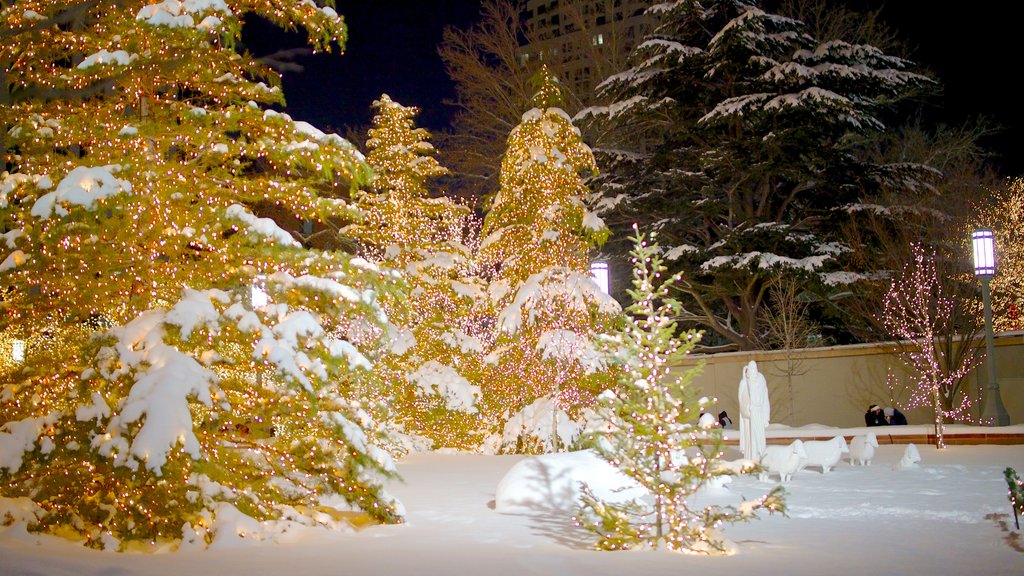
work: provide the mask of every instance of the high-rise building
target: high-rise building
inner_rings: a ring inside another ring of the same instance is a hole
[[[539,62],[547,65],[559,79],[564,89],[568,90],[581,105],[592,103],[595,86],[610,75],[623,69],[629,53],[655,25],[655,18],[644,11],[652,4],[651,0],[521,0],[519,5],[521,17],[525,26],[528,40],[521,48],[518,56],[521,66]]]

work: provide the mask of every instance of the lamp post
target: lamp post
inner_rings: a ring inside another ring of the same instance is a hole
[[[1002,402],[996,375],[990,290],[990,282],[995,273],[994,248],[994,237],[992,229],[980,228],[972,233],[974,261],[974,272],[981,282],[984,312],[988,381],[982,396],[983,405],[981,415],[982,424],[994,426],[1004,426],[1009,424],[1009,417]]]

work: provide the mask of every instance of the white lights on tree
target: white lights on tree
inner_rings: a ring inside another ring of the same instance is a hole
[[[12,360],[16,363],[23,363],[25,359],[25,341],[21,340],[12,340],[12,349],[11,356]]]
[[[591,272],[591,276],[605,294],[609,294],[610,282],[610,273],[609,266],[607,262],[596,261],[591,263],[590,268]]]
[[[992,229],[981,228],[976,230],[972,233],[972,237],[974,260],[974,268],[976,276],[993,276],[995,272],[994,247],[994,235]]]
[[[252,309],[260,308],[269,304],[269,298],[264,289],[265,285],[265,276],[257,276],[251,287],[250,300]]]

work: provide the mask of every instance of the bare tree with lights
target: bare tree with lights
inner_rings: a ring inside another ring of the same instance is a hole
[[[977,333],[954,339],[958,332],[952,321],[954,307],[966,305],[950,291],[948,283],[942,280],[936,261],[937,253],[916,243],[912,249],[913,259],[895,276],[885,297],[881,321],[891,335],[901,341],[900,357],[911,374],[909,407],[927,407],[932,409],[937,448],[945,448],[943,435],[945,422],[952,419],[967,420],[972,402],[964,387],[966,377],[975,364],[977,345],[973,342]],[[890,387],[894,386],[894,376],[890,374]],[[962,348],[966,353],[957,353]]]
[[[62,534],[107,549],[205,545],[216,538],[238,538],[237,518],[254,519],[244,538],[270,538],[276,520],[310,525],[343,525],[343,516],[370,522],[400,522],[400,507],[382,488],[384,479],[397,475],[390,456],[381,449],[359,392],[375,385],[374,362],[384,354],[385,323],[378,296],[399,287],[385,271],[342,252],[306,249],[287,228],[306,220],[316,229],[356,215],[343,197],[368,180],[369,169],[349,142],[270,108],[283,103],[278,74],[234,49],[248,14],[305,31],[314,49],[340,49],[347,37],[344,22],[327,2],[168,2],[4,3],[0,11],[0,149],[7,170],[0,175],[0,217],[7,246],[0,267],[3,296],[2,338],[22,342],[24,359],[5,359],[0,385],[0,495],[32,501],[25,520],[33,530]],[[259,299],[251,296],[256,283],[264,286]],[[260,217],[269,208],[280,220]]]
[[[657,243],[649,243],[644,235],[636,231],[632,254],[633,276],[626,324],[620,332],[616,358],[625,368],[614,390],[601,394],[597,410],[606,432],[594,434],[592,445],[602,457],[646,490],[650,496],[621,503],[602,502],[584,485],[578,524],[599,535],[597,547],[610,550],[663,546],[671,551],[713,554],[728,552],[728,545],[721,532],[721,524],[746,521],[756,518],[756,511],[785,512],[782,489],[777,487],[761,498],[738,507],[696,504],[693,499],[698,491],[719,477],[739,472],[721,465],[723,441],[721,428],[699,426],[696,420],[708,401],[691,382],[700,367],[673,374],[672,364],[693,350],[701,335],[692,329],[677,336],[675,319],[680,304],[669,295],[679,275],[668,276]]]

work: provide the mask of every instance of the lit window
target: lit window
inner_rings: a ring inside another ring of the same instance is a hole
[[[603,33],[598,33],[592,37],[592,45],[597,46],[603,45],[604,44]]]
[[[610,280],[610,273],[609,266],[607,262],[596,261],[591,263],[591,274],[592,278],[595,282],[605,294],[609,294]]]

